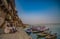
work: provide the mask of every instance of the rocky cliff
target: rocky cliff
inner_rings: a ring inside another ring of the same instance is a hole
[[[8,0],[10,1],[6,0],[0,0],[0,27],[3,27],[9,23],[10,25],[12,23],[16,26],[22,26],[23,28],[23,24],[21,20],[17,14],[17,12],[15,6],[15,2],[14,1],[16,0]]]
[[[0,35],[0,39],[31,39],[31,37],[30,37],[25,33],[27,32],[22,31],[24,30],[20,28],[20,27],[24,27],[23,23],[22,22],[17,13],[17,11],[15,7],[15,0],[0,0],[0,29],[3,28],[4,29],[8,24],[11,25],[9,24],[14,24],[14,26],[18,27],[19,26],[19,28],[17,28],[18,32],[11,34],[2,34]]]

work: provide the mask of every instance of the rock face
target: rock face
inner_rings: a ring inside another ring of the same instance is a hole
[[[20,18],[18,17],[17,12],[15,6],[15,0],[0,0],[0,28],[3,28],[4,30],[5,26],[9,25],[7,24],[11,24],[11,23],[15,25],[13,26],[19,27],[17,26],[24,27],[22,22]],[[20,28],[17,30],[20,31],[12,34],[4,34],[0,35],[0,39],[32,39]]]
[[[4,18],[0,17],[0,27],[4,22]]]
[[[17,12],[15,6],[15,0],[0,0],[0,27],[4,27],[5,23],[6,25],[6,20],[10,25],[12,23],[16,26],[23,26],[23,24],[20,18],[18,17]]]

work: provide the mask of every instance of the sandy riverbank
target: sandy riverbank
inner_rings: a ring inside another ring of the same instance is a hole
[[[10,34],[2,34],[0,35],[0,39],[33,39],[31,37],[26,34],[26,32],[24,32],[22,28],[19,27],[17,28],[18,32]]]

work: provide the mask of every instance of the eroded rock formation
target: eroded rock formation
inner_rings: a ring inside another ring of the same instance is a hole
[[[20,18],[18,17],[17,12],[15,6],[15,0],[0,0],[0,28],[3,28],[4,30],[5,26],[9,25],[7,24],[11,25],[9,24],[14,24],[14,26],[18,27],[19,26],[21,27],[16,29],[20,32],[18,32],[11,34],[4,34],[0,35],[0,39],[31,39],[31,37],[30,37],[25,33],[27,32],[22,31],[24,30],[20,28],[23,27],[24,27],[24,26]],[[0,30],[0,32],[1,32],[1,31]]]
[[[23,26],[23,24],[20,18],[18,17],[17,12],[15,6],[15,0],[0,0],[0,27],[4,27],[5,26],[9,23],[9,24],[12,23],[16,26]],[[7,24],[6,22],[7,20]]]

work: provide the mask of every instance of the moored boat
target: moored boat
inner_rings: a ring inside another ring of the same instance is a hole
[[[32,26],[32,31],[44,31],[49,30],[49,28],[45,26]]]
[[[39,35],[37,36],[44,37],[48,35],[49,34],[45,32],[41,32],[36,34]]]
[[[57,37],[56,33],[53,35],[48,35],[44,38],[47,39],[57,39]]]

